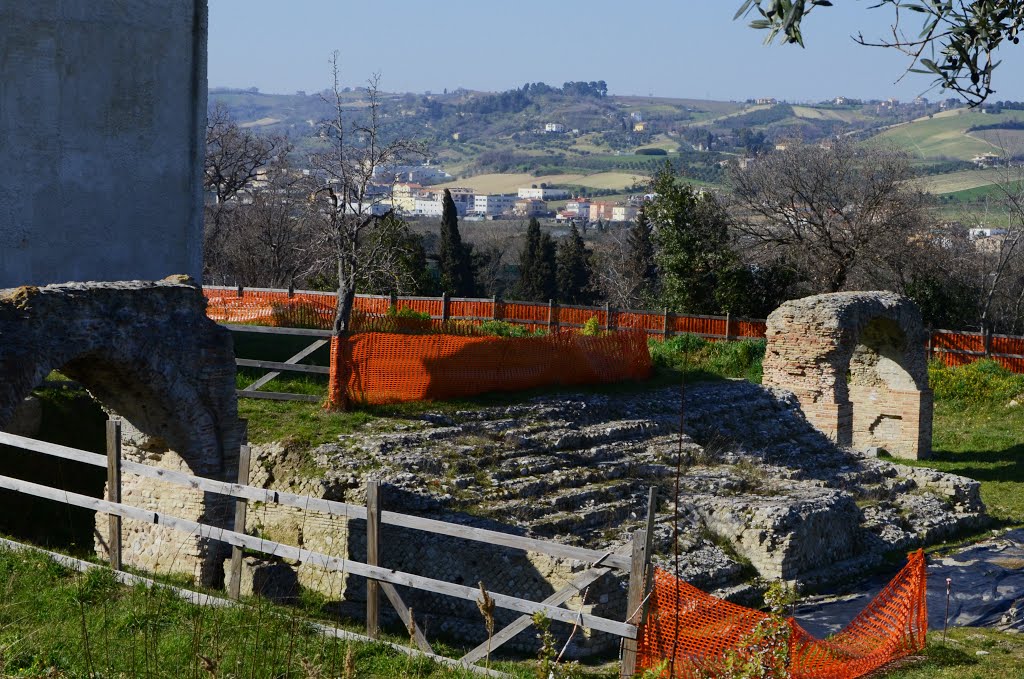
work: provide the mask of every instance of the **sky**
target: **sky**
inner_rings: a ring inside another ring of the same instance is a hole
[[[933,89],[929,75],[904,73],[910,60],[893,50],[863,47],[851,40],[860,31],[869,39],[887,36],[893,15],[891,8],[869,9],[878,0],[840,0],[833,8],[818,7],[804,20],[805,49],[792,45],[763,46],[764,32],[748,28],[746,20],[732,20],[743,0],[389,0],[209,0],[209,86],[254,88],[273,93],[316,92],[331,85],[329,58],[338,50],[343,85],[358,86],[379,72],[382,90],[394,92],[439,92],[460,87],[496,92],[539,80],[555,86],[569,80],[606,80],[611,94],[726,100],[771,97],[793,101],[819,101],[840,95],[864,99],[896,97],[905,100],[921,95],[936,99],[954,95]],[[1024,100],[1024,44],[1001,49],[1002,65],[996,70],[994,100]]]

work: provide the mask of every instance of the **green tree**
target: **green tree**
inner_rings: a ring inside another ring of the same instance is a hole
[[[587,304],[592,301],[591,270],[590,257],[582,237],[574,222],[570,234],[558,245],[556,260],[557,272],[556,276],[558,296],[559,301],[571,304]]]
[[[542,233],[537,218],[531,218],[527,228],[526,243],[520,255],[519,270],[519,280],[517,286],[517,294],[525,301],[544,301],[556,298],[556,246],[548,233]]]
[[[472,297],[475,293],[471,248],[462,241],[458,226],[458,217],[457,210],[449,190],[445,188],[443,199],[443,210],[440,231],[439,258],[440,284],[443,291],[458,297]]]
[[[653,304],[657,295],[658,274],[657,270],[654,237],[652,225],[647,215],[646,206],[641,208],[627,236],[628,258],[626,264],[629,277],[634,283],[635,295],[645,307]]]
[[[667,163],[655,176],[653,187],[656,196],[646,209],[647,215],[654,227],[658,246],[657,260],[662,276],[662,298],[669,307],[677,311],[700,314],[715,313],[721,309],[716,297],[716,290],[720,276],[735,265],[736,259],[729,245],[727,212],[710,193],[699,192],[690,185],[680,183],[671,165]]]
[[[428,269],[426,254],[422,236],[412,232],[406,222],[393,214],[388,214],[368,230],[361,247],[368,257],[375,252],[378,265],[361,271],[357,283],[358,289],[370,294],[423,295],[433,293],[434,281]]]
[[[859,34],[854,40],[863,45],[896,49],[908,55],[911,61],[908,71],[933,74],[937,85],[956,92],[977,106],[993,93],[991,76],[999,61],[995,54],[996,50],[1006,42],[1019,45],[1019,33],[1024,31],[1024,0],[973,0],[969,2],[906,0],[878,0],[872,7],[892,6],[896,13],[891,38],[871,42]],[[751,27],[768,31],[767,44],[780,35],[780,42],[803,45],[802,19],[818,6],[827,7],[833,4],[827,0],[744,0],[735,18],[756,12],[760,17],[750,23]],[[915,15],[921,19],[923,30],[906,32],[899,24],[900,16]]]

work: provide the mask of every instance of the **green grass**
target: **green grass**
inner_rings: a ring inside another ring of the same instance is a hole
[[[243,606],[221,608],[196,606],[185,602],[165,587],[120,586],[109,569],[96,569],[84,574],[63,568],[42,554],[0,550],[0,675],[7,677],[170,677],[176,678],[224,677],[419,677],[431,679],[472,677],[476,675],[422,658],[412,659],[383,644],[346,641],[321,636],[298,609],[275,606],[262,599],[248,599]],[[492,665],[519,678],[534,676],[534,662],[503,662]],[[585,669],[580,676],[611,677],[616,675],[598,669],[595,674]],[[461,650],[439,644],[439,649],[455,654]],[[387,637],[399,644],[408,643],[402,637]]]
[[[1024,675],[1024,635],[1005,633],[983,628],[958,628],[950,630],[945,644],[942,643],[942,632],[929,632],[929,642],[923,654],[925,660],[882,675],[887,679],[1021,679]]]
[[[754,339],[724,342],[711,342],[696,335],[682,334],[663,340],[649,339],[652,363],[657,371],[685,375],[688,380],[700,380],[730,378],[742,378],[758,384],[761,380],[762,363],[766,341]]]
[[[982,153],[997,152],[996,146],[981,139],[968,135],[966,131],[970,126],[992,124],[1024,117],[1020,112],[1012,111],[1000,114],[983,114],[979,112],[961,109],[949,114],[939,114],[929,118],[922,118],[887,130],[873,139],[895,144],[904,148],[911,153],[923,158],[950,157],[967,161]]]

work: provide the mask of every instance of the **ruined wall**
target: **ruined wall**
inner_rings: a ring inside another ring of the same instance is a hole
[[[770,315],[767,322],[767,343],[763,384],[793,391],[810,423],[839,443],[861,449],[880,447],[899,457],[924,458],[930,454],[932,427],[932,394],[928,387],[925,335],[919,311],[911,300],[891,292],[850,292],[819,295],[787,302]]]
[[[114,415],[123,417],[123,457],[144,463],[210,477],[234,480],[242,431],[237,415],[233,342],[230,332],[210,320],[205,313],[205,300],[198,286],[185,276],[167,280],[68,284],[0,290],[0,430],[8,426],[27,395],[55,369],[83,385],[96,400]],[[204,582],[218,582],[222,548],[163,527],[125,521],[124,563],[153,571],[184,572]],[[124,503],[214,525],[228,525],[229,505],[223,498],[183,489],[178,486],[124,474],[122,495]],[[99,553],[105,554],[106,516],[97,515]]]
[[[3,65],[3,82],[0,88],[0,288],[78,280],[158,279],[176,272],[200,278],[202,266],[202,173],[206,112],[206,0],[122,0],[114,3],[89,0],[35,0],[0,3],[0,61]]]

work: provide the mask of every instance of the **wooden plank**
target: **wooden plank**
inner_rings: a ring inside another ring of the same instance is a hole
[[[366,563],[371,566],[379,566],[380,518],[381,509],[379,481],[370,478],[367,482],[366,498]],[[367,610],[366,616],[367,636],[374,639],[379,637],[379,587],[377,582],[373,580],[367,580],[366,598]]]
[[[542,601],[542,603],[559,606],[578,594],[598,579],[614,570],[606,566],[599,566],[580,573],[571,582]],[[532,617],[525,614],[495,634],[490,641],[490,651],[492,652],[502,645],[529,628],[532,624]],[[471,664],[485,658],[488,652],[488,642],[484,642],[460,658],[460,662]]]
[[[270,334],[275,334],[318,337],[330,338],[334,333],[330,330],[303,328],[293,328],[251,325],[227,324],[222,324],[220,326],[235,332],[246,332]]]
[[[296,364],[304,358],[318,350],[329,343],[325,340],[317,340],[298,353],[286,360],[285,363],[290,364]],[[255,391],[280,375],[280,372],[271,372],[244,388],[245,392]]]
[[[480,593],[478,589],[332,556],[157,512],[137,508],[9,477],[0,476],[0,487],[30,495],[92,510],[115,514],[136,521],[164,526],[191,535],[215,540],[319,567],[326,570],[351,574],[475,602]],[[571,624],[579,623],[584,627],[630,639],[636,639],[637,626],[589,614],[583,614],[499,593],[492,593],[496,606],[526,614],[542,612],[550,619]]]
[[[412,625],[413,631],[413,639],[419,648],[426,653],[432,653],[434,652],[425,635],[420,627],[412,617],[412,612],[410,608],[406,606],[395,587],[389,583],[378,583],[382,592],[386,595],[388,599],[398,614],[407,631]]]
[[[230,598],[237,600],[240,596],[240,591],[243,562],[243,549],[238,546],[233,546],[231,555],[228,593]],[[240,448],[237,475],[237,481],[239,485],[247,485],[249,480],[251,453],[249,445],[242,444]],[[235,500],[233,528],[235,532],[244,533],[246,524],[247,500],[239,498]]]
[[[115,579],[120,583],[131,586],[142,585],[148,588],[158,587],[172,592],[180,598],[195,605],[217,607],[243,607],[239,602],[154,581],[154,580],[122,571],[114,572]],[[98,564],[78,559],[37,547],[0,538],[0,547],[18,551],[33,552],[45,555],[57,563],[70,569],[85,572],[104,567]],[[374,643],[384,644],[401,653],[415,657],[423,656],[428,657],[440,664],[469,670],[475,674],[503,679],[512,679],[512,675],[475,666],[463,666],[455,659],[415,650],[405,645],[385,640],[378,640]],[[363,635],[317,622],[305,620],[308,625],[324,636],[367,643],[375,642]]]
[[[630,558],[618,554],[608,555],[599,551],[484,529],[382,510],[382,523],[452,537],[508,547],[591,564],[602,563],[624,571],[630,570]],[[365,507],[280,491],[240,485],[125,460],[122,464],[124,471],[190,488],[258,502],[278,504],[353,519],[366,519]],[[98,454],[7,433],[0,431],[0,443],[44,454],[102,467],[106,465],[105,457]]]
[[[236,359],[236,365],[244,367],[250,367],[270,369],[286,372],[297,372],[319,374],[330,374],[330,368],[326,366],[311,365],[249,359]]]
[[[639,530],[633,533],[632,542],[632,566],[630,571],[626,610],[627,622],[637,622],[643,603],[645,580],[646,548],[647,542],[646,530]],[[637,658],[637,645],[635,637],[623,639],[620,679],[631,679],[635,673]]]
[[[571,546],[484,529],[385,511],[382,514],[383,523],[470,540],[509,547],[592,564],[599,562],[603,557],[606,564],[622,570],[629,570],[631,562],[629,558],[619,555],[614,555],[604,558],[606,554],[596,550]]]
[[[106,421],[107,499],[114,503],[121,503],[121,472],[122,468],[121,451],[121,420],[111,418]],[[111,514],[108,518],[108,548],[109,562],[112,569],[117,570],[122,570],[122,524],[121,517]]]
[[[313,403],[318,403],[323,402],[326,397],[306,394],[296,394],[280,392],[271,392],[240,390],[236,390],[237,397],[281,401],[293,401]]]

